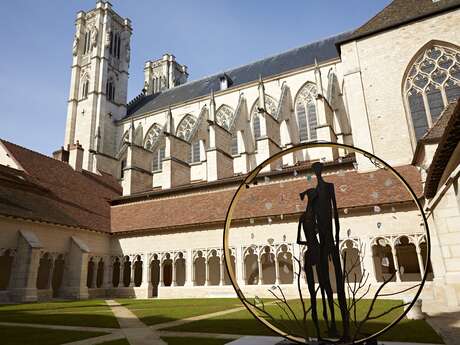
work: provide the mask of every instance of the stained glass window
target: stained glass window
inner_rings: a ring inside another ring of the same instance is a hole
[[[231,154],[234,155],[238,155],[239,151],[238,144],[238,137],[236,132],[232,137],[231,150]]]
[[[152,169],[153,171],[157,171],[162,169],[162,162],[165,157],[165,148],[163,147],[161,148],[160,148],[155,152],[153,156]]]
[[[414,128],[415,136],[417,140],[423,136],[429,127],[433,125],[449,102],[456,101],[460,98],[460,52],[444,46],[435,45],[427,49],[418,56],[413,64],[410,68],[405,83],[405,93]]]
[[[218,125],[226,129],[226,130],[230,131],[234,116],[234,112],[230,107],[226,105],[222,105],[218,110],[216,113],[216,121]]]
[[[303,86],[298,95],[296,99],[295,106],[297,118],[299,129],[299,136],[301,142],[317,139],[317,133],[316,129],[317,125],[316,104],[316,94],[317,96],[316,86],[312,83],[308,83]]]
[[[200,142],[198,141],[196,141],[191,144],[191,146],[189,158],[189,162],[191,163],[200,162],[201,157],[200,156]]]
[[[189,141],[190,140],[194,129],[197,122],[197,119],[193,116],[187,113],[178,125],[176,133],[177,137],[181,138],[187,141]]]
[[[147,133],[144,140],[144,148],[148,150],[153,150],[154,147],[161,133],[161,127],[157,124],[153,124],[150,128]]]

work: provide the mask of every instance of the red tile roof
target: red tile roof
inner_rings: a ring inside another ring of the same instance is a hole
[[[236,190],[236,184],[233,188],[217,191],[203,191],[199,193],[171,196],[160,194],[156,199],[113,206],[111,210],[112,232],[122,232],[144,230],[156,230],[185,227],[208,224],[223,224],[229,204]],[[341,176],[337,174],[325,176],[326,181],[334,183],[336,191],[338,207],[342,209],[346,208],[370,206],[409,201],[411,196],[405,189],[389,172],[383,171],[359,174],[353,170]],[[315,185],[314,179],[308,183],[302,178],[292,178],[282,183],[264,184],[250,187],[250,193],[244,191],[234,215],[234,219],[242,219],[262,217],[282,214],[286,215],[298,213],[304,209],[306,201],[301,202],[298,196],[300,192]],[[397,169],[404,177],[415,191],[416,195],[420,197],[423,193],[419,171],[414,166],[404,166]]]
[[[110,200],[121,195],[122,190],[116,179],[107,174],[98,175],[87,171],[80,173],[73,170],[68,164],[3,140],[0,141],[24,169],[24,172],[2,166],[0,173],[0,214],[8,216],[18,217],[107,232],[110,232]]]

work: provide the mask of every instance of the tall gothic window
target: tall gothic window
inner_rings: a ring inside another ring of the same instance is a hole
[[[165,157],[165,148],[163,147],[161,148],[160,148],[154,153],[153,158],[152,169],[153,171],[157,171],[162,169],[162,162]]]
[[[449,102],[456,101],[460,98],[460,51],[439,45],[434,45],[423,51],[416,57],[415,61],[409,68],[405,83],[404,91],[411,117],[416,139],[419,140],[438,118],[443,110]]]
[[[126,159],[124,159],[121,161],[120,170],[120,178],[123,179],[124,177],[124,170],[126,167],[127,162]]]
[[[115,85],[113,81],[111,80],[109,80],[106,85],[106,91],[107,99],[110,101],[114,101],[115,97]]]
[[[90,52],[91,36],[90,38],[91,34],[90,31],[86,31],[88,32],[85,32],[84,41],[84,49],[83,53],[86,54]]]
[[[201,159],[200,154],[200,141],[198,140],[196,141],[194,141],[191,145],[189,160],[190,163],[200,162]]]
[[[157,124],[153,124],[147,132],[147,133],[144,140],[144,148],[148,150],[153,150],[154,147],[161,133],[161,127]]]
[[[261,137],[261,133],[260,122],[259,114],[254,114],[253,117],[253,129],[254,137],[256,141]]]
[[[87,98],[88,96],[89,85],[89,81],[87,80],[86,79],[83,83],[82,94],[82,98]]]
[[[217,110],[216,115],[216,121],[218,125],[224,128],[228,131],[230,131],[234,116],[234,112],[230,107],[226,105],[223,105]]]
[[[114,33],[116,34],[112,34],[110,38],[110,43],[109,50],[111,55],[117,58],[120,58],[120,52],[121,42],[121,38],[119,33]]]
[[[239,153],[238,141],[238,137],[237,133],[235,133],[232,135],[231,150],[231,154],[234,155],[238,155]]]
[[[188,141],[190,140],[193,133],[193,131],[197,122],[197,119],[193,116],[189,114],[187,114],[181,121],[177,127],[176,136],[184,140]]]
[[[295,107],[299,130],[300,142],[317,139],[317,133],[316,129],[317,125],[316,102],[316,94],[317,96],[316,86],[312,83],[308,82],[302,87],[297,96],[295,103]]]

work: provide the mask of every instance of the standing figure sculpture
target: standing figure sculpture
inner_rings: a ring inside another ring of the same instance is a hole
[[[323,280],[323,276],[319,266],[321,262],[320,257],[320,244],[317,237],[318,231],[315,216],[312,207],[316,197],[316,191],[313,187],[300,194],[301,199],[303,200],[306,194],[308,198],[308,202],[306,210],[301,216],[298,223],[297,244],[306,245],[307,248],[304,254],[304,269],[306,276],[307,284],[310,296],[310,302],[312,314],[312,318],[317,335],[318,340],[321,339],[321,334],[318,320],[316,298],[317,289],[315,287],[314,273],[313,269],[315,266],[319,282],[319,285],[322,297],[323,309],[323,316],[328,326],[327,309],[325,301],[324,290],[325,283]],[[302,241],[301,236],[302,227],[306,241]],[[332,317],[334,320],[334,311],[332,308]]]
[[[348,313],[345,292],[345,284],[341,264],[339,248],[339,237],[340,227],[334,188],[334,185],[325,181],[322,177],[322,172],[323,164],[319,162],[315,162],[312,167],[317,179],[317,184],[316,188],[307,190],[299,195],[302,200],[306,193],[309,198],[306,213],[310,212],[314,218],[314,226],[316,227],[319,237],[319,264],[316,266],[320,288],[325,290],[331,316],[331,324],[330,331],[331,335],[337,334],[335,322],[333,294],[329,277],[329,258],[333,263],[337,289],[337,295],[343,324],[342,340],[349,340],[349,326]],[[335,235],[333,232],[333,219],[334,217]],[[316,303],[316,295],[311,304]],[[310,195],[314,197],[310,201]],[[305,269],[309,269],[306,265]],[[308,210],[311,206],[311,211]]]

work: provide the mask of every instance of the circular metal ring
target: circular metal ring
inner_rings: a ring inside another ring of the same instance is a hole
[[[262,169],[271,163],[276,161],[286,154],[292,153],[301,150],[315,148],[339,148],[362,154],[367,158],[374,161],[374,164],[380,163],[382,169],[387,169],[394,174],[410,194],[418,209],[421,215],[425,229],[427,252],[425,263],[425,271],[418,289],[412,301],[397,319],[379,331],[369,336],[350,343],[348,344],[363,344],[368,341],[381,335],[386,332],[402,320],[415,303],[420,295],[425,283],[427,276],[431,253],[431,243],[429,229],[426,217],[421,204],[412,188],[396,170],[384,161],[373,154],[350,145],[322,141],[318,141],[296,145],[279,152],[264,161],[248,174],[236,191],[227,210],[223,238],[224,258],[226,268],[232,285],[238,297],[243,304],[254,317],[264,325],[277,334],[291,341],[301,344],[308,343],[308,339],[301,338],[285,332],[259,316],[252,305],[248,301],[239,287],[231,261],[231,249],[229,246],[229,234],[233,214],[242,191],[254,180]]]

